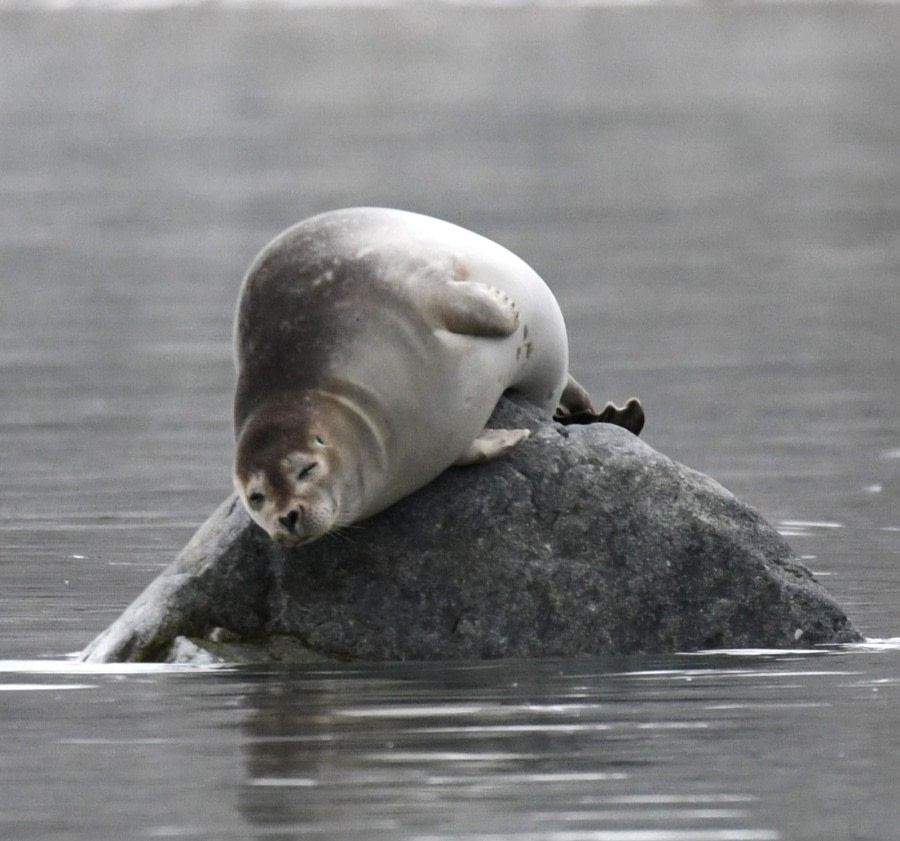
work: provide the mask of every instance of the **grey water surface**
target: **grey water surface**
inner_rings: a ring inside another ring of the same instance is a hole
[[[772,839],[900,839],[900,52],[900,6],[878,3],[477,6],[421,4],[348,8],[203,5],[152,10],[53,10],[2,1],[0,26],[0,836],[5,841],[173,838],[394,839],[398,841],[768,841]],[[555,289],[569,324],[573,372],[601,401],[639,394],[648,412],[645,438],[657,449],[716,478],[775,523],[872,641],[865,646],[818,652],[731,652],[604,660],[216,669],[80,666],[69,659],[137,596],[230,490],[231,316],[242,272],[269,237],[298,219],[326,208],[360,204],[400,206],[451,219],[500,241],[532,263]]]

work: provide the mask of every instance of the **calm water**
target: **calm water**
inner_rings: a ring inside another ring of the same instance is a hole
[[[650,6],[642,8],[490,8],[418,5],[384,9],[175,8],[159,12],[17,11],[0,5],[0,839],[88,841],[162,837],[507,841],[767,841],[771,839],[900,840],[900,393],[900,6],[847,4]],[[647,441],[719,480],[777,524],[874,643],[849,650],[805,654],[752,652],[612,660],[351,666],[296,670],[83,668],[66,659],[106,626],[177,551],[230,488],[230,322],[240,276],[258,249],[277,231],[314,211],[355,204],[392,204],[452,219],[500,240],[531,262],[554,287],[569,321],[574,372],[602,400],[640,394],[648,411]]]
[[[706,656],[588,661],[510,662],[447,666],[414,664],[293,671],[152,671],[135,667],[60,671],[59,664],[9,664],[15,674],[0,674],[4,695],[2,837],[19,839],[126,838],[430,839],[579,841],[773,841],[777,839],[890,839],[898,837],[896,773],[898,688],[895,649],[892,654]]]

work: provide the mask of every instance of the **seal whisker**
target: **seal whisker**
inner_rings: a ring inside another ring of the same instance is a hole
[[[344,533],[350,526],[346,526],[334,528],[327,533],[327,536],[348,543],[352,543],[354,542],[351,537]]]
[[[331,530],[335,531],[345,531],[349,529],[359,530],[364,527],[360,524],[356,522],[349,516],[348,517],[336,519]]]

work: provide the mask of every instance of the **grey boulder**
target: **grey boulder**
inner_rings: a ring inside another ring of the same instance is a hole
[[[446,659],[654,653],[720,648],[780,648],[860,641],[860,633],[771,525],[712,479],[665,457],[627,431],[612,425],[562,426],[546,420],[525,403],[503,399],[490,425],[531,428],[532,436],[505,458],[474,467],[451,468],[424,488],[367,521],[296,550],[280,550],[250,520],[235,496],[225,501],[166,570],[81,655],[87,661],[259,662],[322,659]]]

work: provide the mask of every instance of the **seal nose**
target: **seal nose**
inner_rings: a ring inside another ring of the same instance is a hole
[[[299,519],[299,512],[296,510],[291,510],[287,515],[279,518],[279,522],[288,530],[286,531],[294,533]]]

